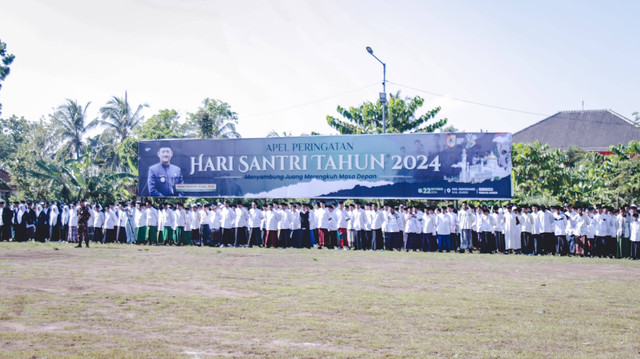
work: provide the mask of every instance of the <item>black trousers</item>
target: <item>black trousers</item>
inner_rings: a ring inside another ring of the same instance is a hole
[[[307,248],[311,248],[311,230],[307,229],[301,229],[301,235],[302,247]]]
[[[263,244],[261,229],[260,227],[254,227],[250,229],[250,233],[249,244],[248,242],[249,247],[252,247],[253,245],[260,246]]]
[[[236,227],[235,232],[235,241],[234,245],[236,246],[240,246],[247,245],[247,239],[248,239],[246,227]]]
[[[522,232],[522,253],[527,254],[532,254],[534,251],[534,246],[532,234],[528,232]]]
[[[384,239],[381,229],[372,229],[371,234],[372,232],[371,241],[371,249],[376,250],[380,249],[384,249],[383,243]]]
[[[10,240],[12,236],[11,231],[11,224],[5,224],[0,227],[0,240],[3,241],[8,241]]]
[[[285,248],[290,246],[290,241],[291,230],[289,229],[280,229],[279,232],[277,247],[281,247]]]
[[[94,227],[94,242],[99,242],[104,243],[104,239],[102,229],[101,227]]]
[[[226,246],[231,245],[234,243],[235,237],[235,229],[233,228],[221,228],[222,234],[222,244]]]
[[[497,231],[495,233],[495,246],[494,250],[498,252],[504,252],[505,250],[505,241],[503,232]]]

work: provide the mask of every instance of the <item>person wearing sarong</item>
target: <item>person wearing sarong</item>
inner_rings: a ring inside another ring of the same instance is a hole
[[[146,202],[146,207],[147,232],[147,237],[146,244],[157,244],[158,237],[157,233],[158,227],[158,219],[159,215],[157,210],[152,206],[150,202]]]

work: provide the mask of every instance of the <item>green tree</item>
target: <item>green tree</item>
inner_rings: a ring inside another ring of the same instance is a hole
[[[0,66],[0,90],[2,86],[1,82],[5,80],[5,78],[9,75],[10,71],[10,66],[13,62],[15,58],[15,55],[7,53],[6,48],[6,44],[0,38],[0,57],[1,61]],[[2,106],[0,103],[0,113],[1,115]]]
[[[15,159],[15,155],[21,145],[25,140],[26,136],[32,131],[33,124],[29,122],[23,117],[18,118],[18,117],[14,115],[7,119],[0,118],[0,168],[5,169],[8,167],[9,163]]]
[[[147,103],[143,105],[138,105],[134,112],[128,100],[128,95],[126,91],[124,97],[120,98],[115,96],[104,106],[100,109],[100,113],[102,120],[100,123],[115,135],[117,142],[122,142],[129,136],[130,136],[134,128],[144,120],[144,118],[141,113],[144,107],[148,107]]]
[[[67,102],[59,106],[52,117],[52,124],[59,138],[64,142],[62,151],[67,152],[71,151],[75,158],[79,158],[81,154],[80,151],[84,144],[84,137],[88,130],[96,126],[98,122],[97,119],[87,122],[87,117],[86,112],[90,102],[87,103],[84,107],[78,104],[76,100],[67,99]]]
[[[196,113],[189,114],[189,118],[186,125],[187,137],[206,138],[241,138],[240,134],[236,131],[236,126],[238,122],[238,117],[236,113],[232,111],[229,103],[214,99],[206,98]]]
[[[436,117],[441,107],[437,107],[418,117],[416,113],[424,103],[424,99],[418,96],[411,98],[407,97],[402,99],[398,93],[395,95],[391,95],[389,101],[386,119],[386,131],[389,133],[417,133],[432,132],[446,125],[447,121],[446,118],[438,120],[430,124],[427,123]],[[383,107],[379,100],[376,103],[366,102],[358,107],[350,107],[348,110],[338,106],[337,111],[344,119],[340,119],[329,115],[326,118],[328,124],[342,134],[373,134],[382,132],[383,124],[382,117]]]

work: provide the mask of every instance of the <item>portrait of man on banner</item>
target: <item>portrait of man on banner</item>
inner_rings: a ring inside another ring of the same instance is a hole
[[[157,155],[160,161],[160,162],[149,167],[147,185],[150,196],[164,197],[165,196],[183,196],[183,193],[176,190],[176,184],[183,184],[183,177],[181,169],[177,166],[170,163],[173,156],[173,151],[171,145],[167,143],[161,143],[158,149]]]

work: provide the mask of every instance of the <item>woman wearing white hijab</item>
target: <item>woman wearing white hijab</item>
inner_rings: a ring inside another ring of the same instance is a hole
[[[66,204],[63,208],[61,216],[61,237],[60,237],[63,242],[66,242],[68,239],[68,235],[69,223],[70,215],[69,208]]]
[[[17,242],[26,242],[27,240],[26,224],[23,220],[23,217],[26,212],[26,206],[20,203],[18,211],[15,216],[13,220],[14,227],[15,233],[15,238]]]

